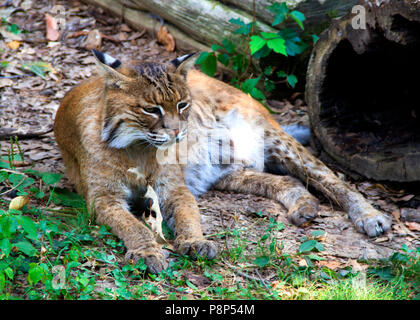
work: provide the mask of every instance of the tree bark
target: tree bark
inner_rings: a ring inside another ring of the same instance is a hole
[[[315,0],[284,0],[290,9],[297,10],[303,12],[306,18],[305,24],[310,27],[315,27],[323,24],[333,18],[347,14],[354,5],[357,4],[358,0],[327,0],[323,1]],[[270,25],[273,23],[274,14],[267,9],[267,7],[275,3],[279,3],[279,0],[255,0],[256,18]],[[251,14],[253,13],[253,0],[220,0],[226,4],[230,4],[243,10]]]
[[[271,26],[273,15],[266,7],[280,1],[276,0],[255,0],[255,14],[253,8],[253,0],[167,0],[163,1],[159,0],[82,0],[101,7],[116,15],[123,17],[126,22],[134,28],[145,28],[150,32],[156,33],[159,25],[156,19],[152,18],[150,14],[158,15],[165,20],[165,24],[176,40],[179,48],[187,50],[192,48],[202,50],[209,47],[213,44],[221,44],[224,37],[239,44],[238,51],[245,51],[244,36],[234,35],[233,31],[237,28],[230,20],[239,18],[246,23],[251,22],[255,16],[259,30],[267,32],[276,32],[277,29]],[[305,26],[311,30],[321,31],[332,18],[347,13],[357,0],[327,0],[323,2],[318,0],[285,0],[289,7],[303,12],[306,17]]]
[[[85,2],[100,7],[114,15],[123,19],[124,22],[135,30],[141,30],[145,29],[150,35],[155,35],[159,29],[160,26],[159,21],[152,17],[146,12],[138,10],[138,6],[128,0],[82,0]],[[193,39],[187,35],[177,27],[169,23],[165,23],[166,26],[171,34],[175,37],[177,48],[188,53],[195,50],[211,51],[210,47],[203,43]]]
[[[239,43],[243,36],[232,34],[237,27],[229,21],[232,19],[240,19],[246,23],[253,22],[253,15],[236,8],[229,7],[217,1],[211,0],[170,0],[166,1],[154,0],[130,0],[142,7],[146,8],[151,12],[158,15],[171,23],[196,40],[210,46],[213,44],[222,44],[222,39],[225,38],[231,40],[235,43]],[[274,28],[258,20],[258,30],[266,32],[277,32]]]
[[[306,88],[306,97],[313,134],[313,144],[322,153],[333,159],[345,169],[373,179],[404,182],[409,181],[420,181],[420,109],[418,101],[418,75],[420,71],[420,2],[408,0],[395,0],[383,1],[365,0],[360,3],[365,8],[366,28],[358,28],[356,14],[349,14],[341,19],[333,22],[332,26],[321,35],[312,52],[307,75]]]

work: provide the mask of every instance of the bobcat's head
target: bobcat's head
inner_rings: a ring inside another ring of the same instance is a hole
[[[99,71],[105,78],[106,86],[104,96],[106,109],[102,127],[102,141],[106,142],[111,147],[121,149],[136,144],[159,146],[167,146],[182,139],[186,136],[187,120],[191,103],[190,93],[186,85],[186,76],[190,68],[194,65],[197,55],[191,54],[177,58],[167,65],[152,63],[146,63],[135,65],[126,65],[109,55],[93,50]]]

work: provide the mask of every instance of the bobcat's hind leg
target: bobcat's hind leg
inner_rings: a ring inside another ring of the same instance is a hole
[[[279,126],[274,125],[266,130],[265,143],[265,150],[266,168],[279,172],[284,171],[295,176],[308,183],[329,198],[334,201],[346,211],[358,231],[366,234],[371,237],[378,236],[389,229],[391,225],[391,219],[376,209],[356,190],[347,183],[343,181],[331,170],[327,166],[317,159],[305,148],[292,137],[283,131]]]
[[[299,180],[289,176],[280,176],[267,173],[250,170],[243,170],[229,174],[216,183],[214,189],[233,191],[253,194],[266,197],[281,202],[288,210],[288,217],[291,222],[299,226],[317,217],[319,209],[319,204],[317,199],[309,193]]]

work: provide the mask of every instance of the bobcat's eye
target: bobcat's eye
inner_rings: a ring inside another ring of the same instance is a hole
[[[187,102],[178,102],[177,105],[178,112],[180,113],[189,107],[190,104]]]
[[[152,115],[162,115],[162,108],[160,106],[156,106],[154,107],[143,107],[142,109],[143,113],[149,114]]]

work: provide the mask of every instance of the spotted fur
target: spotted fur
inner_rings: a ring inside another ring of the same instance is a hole
[[[266,196],[282,203],[288,210],[290,220],[299,226],[317,216],[319,208],[317,199],[306,190],[308,184],[322,192],[346,210],[359,231],[375,237],[390,228],[389,219],[370,205],[358,192],[312,155],[298,142],[281,128],[262,105],[241,91],[191,68],[197,55],[185,55],[166,65],[154,64],[126,65],[107,55],[95,52],[100,75],[77,86],[65,96],[56,115],[54,132],[62,153],[69,177],[86,200],[89,208],[93,208],[99,223],[109,225],[117,236],[122,238],[127,248],[127,259],[144,258],[151,272],[157,272],[166,267],[167,263],[153,233],[132,214],[133,204],[143,200],[146,188],[150,185],[157,196],[163,217],[174,230],[176,251],[193,256],[201,255],[212,259],[216,254],[216,245],[203,237],[199,211],[195,196],[213,188]],[[280,172],[290,174],[281,176],[273,174]]]

